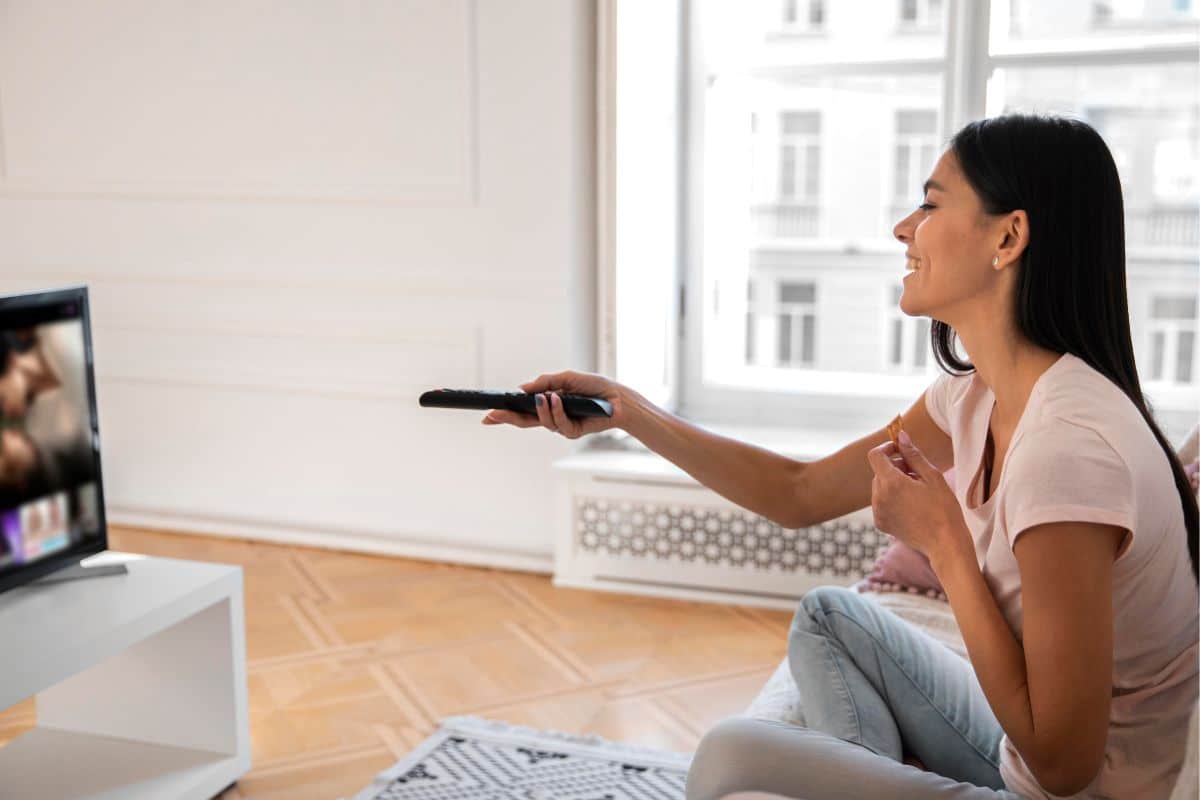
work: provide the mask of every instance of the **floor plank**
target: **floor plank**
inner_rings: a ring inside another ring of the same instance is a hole
[[[744,708],[786,652],[787,613],[554,587],[547,576],[222,538],[114,527],[109,538],[113,550],[242,565],[245,577],[252,769],[222,800],[260,800],[349,797],[434,730],[440,717],[464,714],[687,752],[713,723]],[[33,726],[37,715],[33,699],[0,712],[0,745]]]

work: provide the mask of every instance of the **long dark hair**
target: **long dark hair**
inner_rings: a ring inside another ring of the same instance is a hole
[[[1140,388],[1130,330],[1127,296],[1123,197],[1116,165],[1102,137],[1084,121],[1054,116],[1011,114],[967,123],[950,141],[963,175],[981,199],[985,212],[994,216],[1024,209],[1029,220],[1029,240],[1018,269],[1015,304],[1017,325],[1023,335],[1038,346],[1059,353],[1070,352],[1115,383],[1136,406],[1168,458],[1182,504],[1188,549],[1194,576],[1200,576],[1198,561],[1200,510],[1183,467],[1173,447],[1155,421]],[[955,332],[946,322],[932,321],[931,334],[935,359],[943,370],[957,375],[972,372],[975,366],[955,354]]]

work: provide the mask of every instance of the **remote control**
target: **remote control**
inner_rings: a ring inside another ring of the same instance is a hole
[[[490,409],[502,409],[522,413],[536,415],[535,395],[522,392],[507,392],[487,390],[462,390],[441,389],[424,392],[419,399],[421,407],[453,408],[483,410]],[[609,401],[596,397],[568,394],[562,394],[563,409],[569,418],[612,417],[612,407]]]

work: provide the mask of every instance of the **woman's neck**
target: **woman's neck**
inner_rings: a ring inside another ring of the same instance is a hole
[[[998,334],[994,326],[989,329],[985,327],[978,330],[955,330],[961,340],[981,380],[991,389],[996,401],[991,421],[991,429],[1010,433],[1020,419],[1033,388],[1040,376],[1060,358],[1060,354],[1033,344],[1011,330]]]

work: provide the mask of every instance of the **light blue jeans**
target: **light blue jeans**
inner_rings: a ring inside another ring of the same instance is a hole
[[[828,586],[809,591],[800,603],[789,633],[789,664],[803,700],[806,728],[775,721],[735,718],[720,723],[704,737],[694,757],[687,781],[687,800],[715,800],[735,791],[769,792],[800,800],[863,798],[974,800],[1020,800],[1021,796],[1006,790],[998,770],[1001,731],[969,662],[869,598],[844,587]],[[916,756],[928,771],[902,763],[906,755]]]

